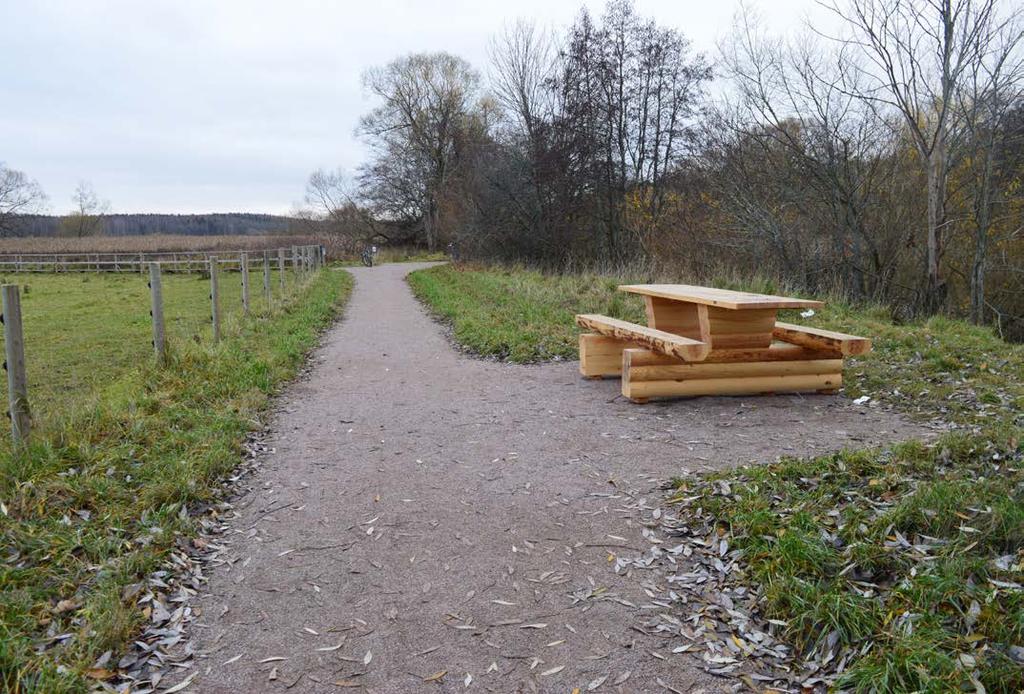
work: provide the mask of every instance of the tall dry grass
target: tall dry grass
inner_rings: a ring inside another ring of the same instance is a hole
[[[119,253],[197,251],[260,250],[298,245],[310,245],[320,243],[315,237],[307,235],[227,235],[205,236],[154,234],[139,236],[103,236],[80,238],[36,237],[12,238],[0,238],[0,253]]]

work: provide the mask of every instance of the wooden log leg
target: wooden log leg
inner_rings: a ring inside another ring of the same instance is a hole
[[[755,395],[767,392],[815,392],[819,390],[835,388],[841,383],[841,374],[824,374],[818,375],[774,376],[697,379],[678,381],[650,381],[632,382],[624,394],[631,399],[657,397],[689,397],[711,395]]]
[[[622,394],[629,399],[660,397],[688,397],[708,395],[748,395],[784,392],[812,392],[838,389],[842,382],[842,361],[838,359],[783,360],[777,361],[709,363],[670,362],[643,349],[625,349],[623,353],[622,382]]]
[[[585,333],[579,336],[580,373],[587,379],[600,379],[606,377],[617,377],[621,374],[622,364],[622,354],[624,349],[635,347],[633,343],[618,339],[595,334]]]
[[[758,309],[734,310],[717,307],[708,307],[709,327],[713,349],[737,349],[768,348],[772,342],[772,332],[776,322],[777,311],[773,309]]]

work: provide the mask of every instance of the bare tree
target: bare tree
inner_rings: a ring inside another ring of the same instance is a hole
[[[956,94],[963,125],[963,158],[966,163],[969,193],[972,201],[974,248],[970,271],[970,318],[975,323],[984,323],[986,310],[985,284],[990,236],[1008,192],[999,186],[997,167],[1003,158],[1003,150],[1007,140],[1021,138],[1024,134],[1017,131],[1009,117],[1024,98],[1024,29],[1020,10],[1016,10],[1003,22],[988,27],[976,36],[978,59],[972,64]],[[1023,222],[1010,223],[1010,234],[1019,233]]]
[[[318,170],[309,176],[302,206],[293,213],[312,234],[325,236],[337,255],[352,255],[379,231],[371,213],[359,204],[357,185],[341,169],[333,171]]]
[[[534,24],[521,20],[504,27],[502,31],[491,39],[488,50],[490,61],[490,87],[498,103],[532,142],[538,135],[537,131],[541,124],[550,119],[554,106],[550,87],[555,76],[557,54],[552,37],[547,32],[537,28]]]
[[[761,206],[789,209],[790,223],[765,224],[763,219],[771,216],[767,209],[750,218],[747,234],[773,233],[772,242],[791,272],[833,275],[852,296],[877,295],[885,288],[909,239],[903,233],[891,234],[871,219],[878,192],[892,176],[894,138],[885,136],[887,125],[873,106],[856,97],[859,75],[847,45],[833,50],[812,34],[800,35],[788,43],[762,34],[755,14],[745,9],[738,14],[731,33],[720,47],[725,74],[731,79],[735,96],[719,109],[717,118],[707,124],[709,141],[730,137],[762,150],[764,158],[774,162],[767,183],[772,190]],[[749,212],[754,199],[765,186],[750,185],[750,179],[721,180],[730,200],[743,200],[738,209]],[[796,257],[786,246],[802,243],[801,267],[793,267]],[[748,174],[761,179],[761,173],[754,167]],[[799,210],[800,224],[794,219],[792,210]]]
[[[846,24],[851,33],[842,40],[860,49],[865,59],[861,68],[868,79],[859,95],[875,104],[897,109],[924,165],[927,185],[926,263],[925,309],[936,312],[945,303],[947,291],[942,265],[948,222],[946,208],[950,152],[956,126],[956,93],[980,55],[981,37],[991,34],[994,26],[1000,22],[998,0],[850,0],[844,6],[834,2],[830,7]]]
[[[105,227],[104,217],[109,213],[110,207],[109,201],[100,199],[90,182],[80,180],[71,199],[75,208],[61,222],[60,232],[64,236],[79,238],[101,235]]]
[[[378,188],[378,193],[368,193],[385,215],[403,216],[412,212],[418,216],[428,248],[435,249],[442,233],[441,200],[445,196],[457,162],[457,138],[467,116],[477,103],[480,76],[465,60],[449,54],[448,53],[415,54],[400,58],[385,66],[369,70],[364,76],[364,86],[383,102],[362,119],[359,130],[367,138],[374,151],[374,161],[363,170],[363,180],[368,188]],[[385,191],[403,192],[396,198],[390,197]]]
[[[17,227],[19,216],[40,213],[44,207],[47,197],[37,182],[28,178],[23,172],[9,168],[0,161],[0,236],[7,236],[13,234]]]

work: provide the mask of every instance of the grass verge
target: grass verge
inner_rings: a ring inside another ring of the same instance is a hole
[[[805,654],[827,647],[854,654],[839,684],[855,691],[946,691],[985,688],[991,692],[1024,689],[1024,398],[1024,346],[1006,344],[988,329],[941,317],[906,325],[894,325],[884,310],[832,302],[810,319],[786,314],[784,320],[873,337],[874,351],[847,363],[845,393],[853,397],[865,395],[916,416],[946,420],[957,428],[931,445],[910,442],[882,450],[849,451],[810,459],[797,459],[679,480],[674,495],[682,514],[707,514],[731,547],[742,550],[744,584],[760,592],[764,616],[784,622],[787,639]],[[517,269],[440,266],[411,274],[410,283],[418,297],[452,326],[454,338],[471,351],[517,362],[577,356],[573,314],[592,311],[643,323],[641,301],[615,291],[616,285],[636,279],[583,275],[558,276]],[[740,286],[728,281],[718,286],[772,293],[787,293],[765,281]]]
[[[4,540],[0,562],[0,682],[6,692],[85,692],[89,667],[107,649],[116,652],[135,634],[143,621],[126,589],[157,568],[177,538],[192,531],[188,509],[213,499],[218,481],[238,464],[242,442],[271,396],[283,381],[292,377],[319,335],[340,311],[351,288],[351,276],[341,271],[320,272],[285,305],[268,311],[259,320],[243,321],[221,344],[211,347],[184,340],[173,345],[171,362],[165,369],[143,365],[126,370],[88,406],[54,418],[25,452],[0,451],[0,535]]]

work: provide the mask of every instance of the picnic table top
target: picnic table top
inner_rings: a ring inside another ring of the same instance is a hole
[[[707,287],[678,284],[641,284],[637,285],[620,285],[618,290],[644,295],[692,303],[696,303],[730,309],[772,309],[795,308],[818,308],[824,306],[823,302],[819,301],[735,291]]]

